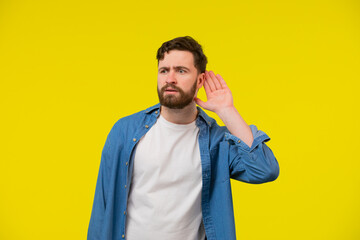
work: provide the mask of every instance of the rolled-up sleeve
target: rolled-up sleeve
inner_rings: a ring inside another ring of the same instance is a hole
[[[279,165],[272,151],[265,143],[270,140],[269,136],[262,131],[257,129],[256,125],[250,125],[251,130],[254,138],[251,148],[239,138],[229,133],[225,133],[225,140],[229,142],[229,156],[228,156],[230,172],[230,177],[240,181],[257,184],[273,181],[279,176]]]

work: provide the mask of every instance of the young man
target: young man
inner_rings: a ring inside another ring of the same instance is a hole
[[[141,240],[146,239],[183,240],[224,239],[229,240],[236,239],[231,190],[230,178],[249,183],[263,183],[275,180],[279,173],[279,166],[272,152],[265,143],[270,139],[266,134],[253,125],[247,125],[234,106],[231,92],[222,77],[206,70],[207,59],[198,43],[190,37],[179,37],[164,43],[157,52],[158,66],[158,94],[160,103],[145,110],[123,118],[116,122],[110,132],[104,145],[88,232],[88,239],[109,240],[116,239]],[[221,127],[200,108],[196,104],[207,110],[215,112],[226,125]],[[204,85],[207,97],[206,102],[196,98],[198,90]]]

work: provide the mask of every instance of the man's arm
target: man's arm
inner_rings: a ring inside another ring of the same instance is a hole
[[[205,73],[205,79],[204,86],[207,97],[207,102],[204,102],[197,98],[195,98],[196,103],[205,109],[215,112],[222,120],[230,133],[225,133],[225,140],[229,144],[220,144],[220,152],[227,153],[230,175],[231,178],[241,181],[251,183],[263,183],[275,180],[279,174],[279,165],[274,155],[269,147],[264,143],[270,139],[264,132],[258,130],[255,125],[248,126],[234,106],[231,92],[223,79],[219,74],[217,75],[210,71]]]
[[[220,118],[224,123],[230,133],[244,141],[250,148],[253,141],[253,136],[250,128],[243,119],[236,109],[233,104],[233,98],[231,92],[223,78],[219,74],[215,75],[211,70],[210,72],[206,71],[205,74],[205,79],[204,86],[207,97],[207,102],[203,102],[201,99],[195,98],[196,103],[200,106],[207,110],[215,112]]]
[[[88,228],[87,240],[91,240],[102,239],[102,231],[104,227],[105,214],[106,204],[106,195],[108,188],[109,175],[107,164],[109,160],[109,136],[108,136],[102,151],[101,159],[96,185],[95,194],[92,207],[91,216]]]

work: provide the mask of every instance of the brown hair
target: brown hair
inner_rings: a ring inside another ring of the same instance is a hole
[[[191,37],[187,36],[183,37],[178,37],[163,43],[161,47],[158,49],[157,54],[157,58],[158,62],[164,59],[164,55],[166,51],[167,53],[172,50],[178,50],[189,51],[193,54],[194,60],[194,65],[197,69],[199,74],[200,73],[204,73],[206,69],[207,59],[207,58],[204,54],[201,46],[198,42]]]

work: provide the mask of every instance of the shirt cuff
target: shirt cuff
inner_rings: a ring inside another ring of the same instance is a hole
[[[249,125],[250,129],[251,129],[252,133],[254,139],[251,147],[250,147],[244,142],[239,138],[235,136],[228,132],[225,133],[225,140],[227,141],[232,140],[234,143],[236,145],[243,149],[245,151],[250,152],[254,150],[260,143],[269,141],[270,139],[270,137],[264,132],[260,130],[259,131],[255,125]]]

